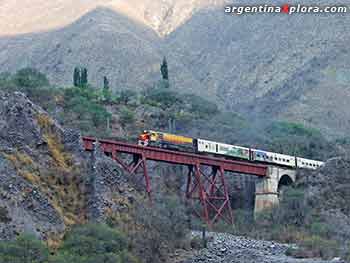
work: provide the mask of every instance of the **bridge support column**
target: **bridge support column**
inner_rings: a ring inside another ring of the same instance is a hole
[[[265,178],[261,178],[256,182],[255,199],[255,215],[271,208],[279,204],[279,192],[281,186],[289,184],[288,182],[292,183],[295,182],[296,174],[295,170],[292,170],[279,167],[269,166],[268,169],[268,174]]]
[[[197,203],[192,202],[193,208],[196,214],[206,222],[210,226],[220,219],[224,219],[227,223],[232,224],[233,222],[232,213],[228,191],[224,175],[225,171],[222,167],[210,166],[201,166],[199,163],[193,166],[189,166],[188,179],[187,181],[186,196],[189,200],[198,201]],[[210,173],[207,172],[211,169]]]

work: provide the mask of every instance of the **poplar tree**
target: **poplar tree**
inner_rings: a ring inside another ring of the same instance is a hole
[[[107,77],[105,76],[104,75],[103,86],[103,96],[105,101],[109,102],[111,99],[111,94],[110,90],[109,81]]]
[[[168,66],[167,61],[165,56],[163,59],[162,65],[161,63],[161,68],[160,68],[163,80],[167,80],[167,81],[169,80],[168,71]]]
[[[73,79],[73,83],[75,87],[80,87],[81,85],[81,70],[77,67],[75,67],[74,70]]]
[[[88,82],[88,72],[86,68],[83,68],[81,72],[81,85],[79,85],[83,88],[87,86]]]

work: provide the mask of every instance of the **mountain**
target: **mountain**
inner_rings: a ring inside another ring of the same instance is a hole
[[[0,42],[2,52],[0,62],[2,71],[14,71],[20,67],[33,66],[48,74],[54,83],[66,85],[72,83],[72,70],[75,66],[84,65],[89,69],[90,78],[96,84],[101,83],[104,75],[108,76],[111,80],[118,80],[118,85],[122,86],[127,85],[135,87],[139,82],[146,82],[145,78],[152,74],[162,57],[157,35],[153,30],[133,22],[109,9],[99,8],[89,13],[71,25],[62,29],[43,33],[29,34],[13,37],[3,38]]]
[[[114,89],[129,88],[143,89],[154,85],[160,79],[159,66],[164,54],[168,60],[171,86],[181,92],[197,93],[218,103],[221,109],[240,113],[254,118],[280,119],[301,122],[308,126],[320,128],[325,134],[333,137],[345,135],[350,126],[350,113],[347,109],[347,102],[350,98],[349,81],[349,55],[347,49],[350,35],[348,30],[350,23],[348,14],[296,14],[292,15],[274,14],[226,15],[221,5],[224,1],[197,0],[189,1],[90,1],[64,1],[44,4],[37,0],[24,12],[40,13],[39,6],[47,8],[46,16],[36,15],[35,19],[14,17],[10,11],[19,6],[16,1],[0,1],[5,19],[18,18],[18,22],[7,27],[2,24],[0,28],[7,36],[0,37],[0,71],[12,72],[27,66],[35,67],[47,74],[52,82],[62,85],[71,85],[73,68],[80,65],[88,68],[90,82],[101,87],[103,76],[107,76]],[[37,31],[21,35],[17,33]],[[68,9],[76,11],[73,16]],[[254,2],[245,0],[245,5]],[[327,3],[320,0],[319,5]],[[26,7],[24,0],[21,8]],[[333,4],[342,4],[337,0]]]
[[[164,35],[171,32],[191,17],[192,13],[201,8],[216,5],[223,3],[224,0],[145,0],[141,1],[137,0],[65,0],[55,1],[33,0],[11,1],[13,0],[0,0],[0,17],[2,17],[0,24],[0,35],[15,35],[21,33],[29,33],[41,31],[46,31],[68,25],[87,13],[99,7],[107,7],[113,10],[153,29],[160,35]]]
[[[243,112],[251,116],[261,118],[278,118],[301,122],[320,128],[327,134],[341,134],[350,128],[348,120],[350,116],[346,102],[350,100],[349,55],[347,48],[350,38],[348,28],[350,24],[349,16],[338,14],[325,16],[309,14],[299,15],[282,15],[262,14],[238,16],[218,15],[218,10],[204,10],[195,14],[190,21],[167,37],[168,50],[175,51],[174,56],[178,57],[196,80],[200,82],[200,86],[209,91],[211,97],[215,97],[220,105],[230,111]]]

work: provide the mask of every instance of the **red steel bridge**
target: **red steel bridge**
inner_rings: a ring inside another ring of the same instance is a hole
[[[261,177],[266,177],[268,166],[254,164],[248,161],[238,161],[191,153],[170,150],[152,147],[146,147],[128,143],[116,141],[91,138],[92,137],[83,137],[83,144],[86,151],[93,151],[97,141],[104,153],[112,158],[130,175],[141,173],[144,179],[146,191],[150,196],[152,189],[147,167],[147,161],[153,161],[188,166],[187,176],[186,197],[194,202],[198,202],[202,210],[196,213],[210,226],[220,219],[223,219],[229,223],[233,223],[233,219],[227,185],[225,179],[225,172],[230,172],[254,175]],[[132,162],[126,162],[120,154],[132,156]]]

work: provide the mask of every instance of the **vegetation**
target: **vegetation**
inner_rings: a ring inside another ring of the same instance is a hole
[[[26,234],[19,236],[16,240],[12,241],[0,241],[0,262],[17,263],[31,262],[32,263],[48,263],[49,257],[49,251],[47,247],[40,241],[35,238],[36,237]]]
[[[34,69],[30,68],[26,68],[19,70],[13,77],[13,81],[16,86],[26,88],[39,88],[47,86],[49,86],[49,82],[46,76],[40,72]]]
[[[187,244],[186,234],[188,231],[188,217],[185,207],[175,195],[171,195],[168,197],[163,197],[162,200],[155,200],[150,209],[150,204],[144,203],[139,203],[133,206],[128,216],[121,214],[111,214],[108,220],[108,225],[121,229],[128,234],[128,240],[132,248],[133,253],[143,259],[142,262],[149,263],[165,262],[169,253],[176,248],[184,248]]]
[[[73,77],[73,83],[74,87],[84,88],[87,87],[88,83],[88,72],[86,68],[80,68],[76,67],[74,70]]]
[[[272,138],[270,148],[283,153],[317,159],[325,159],[329,153],[328,151],[333,148],[331,144],[325,139],[319,131],[313,128],[308,128],[303,125],[298,123],[284,122],[275,122],[267,127],[267,132],[268,138]]]
[[[92,263],[98,262],[113,263],[136,263],[140,262],[130,251],[125,235],[119,231],[111,228],[105,225],[83,225],[74,227],[71,231],[67,233],[61,245],[58,250],[49,252],[49,248],[41,241],[37,240],[34,236],[24,234],[19,236],[15,241],[0,241],[0,262],[17,263],[23,263],[27,262],[34,263]]]
[[[263,124],[252,123],[235,113],[221,112],[215,103],[193,94],[182,94],[164,86],[168,81],[168,72],[166,58],[161,67],[162,81],[151,88],[139,92],[129,89],[113,89],[105,76],[102,88],[90,86],[87,80],[87,70],[76,68],[73,74],[73,87],[58,88],[51,86],[44,75],[33,69],[24,69],[12,75],[7,73],[0,74],[0,88],[9,91],[21,91],[52,114],[64,125],[81,130],[83,134],[104,137],[120,137],[136,141],[136,137],[140,131],[147,128],[174,132],[180,134],[255,147],[278,152],[323,160],[334,155],[338,144],[350,144],[348,139],[338,140],[335,144],[325,139],[319,131],[297,123],[268,121]],[[162,202],[155,202],[156,206],[150,209],[144,204],[136,204],[129,215],[115,214],[109,216],[108,226],[80,226],[67,234],[62,245],[50,262],[138,262],[131,254],[138,256],[144,262],[163,262],[169,252],[175,248],[186,246],[187,216],[186,210],[174,196]],[[280,207],[262,215],[255,223],[250,214],[245,211],[236,212],[236,226],[234,232],[260,238],[265,238],[288,242],[297,242],[302,249],[287,251],[294,256],[318,256],[329,258],[336,255],[341,241],[332,239],[335,230],[329,227],[329,223],[319,216],[321,209],[308,199],[303,188],[291,188],[286,190]],[[51,200],[57,211],[65,215],[65,221],[69,226],[83,221],[81,212],[83,205],[80,199],[84,195],[79,170],[71,167],[71,158],[65,152],[59,139],[51,129],[51,122],[43,116],[37,116],[37,120],[44,133],[48,152],[52,159],[52,170],[44,170],[37,166],[36,162],[21,152],[8,156],[23,177],[38,184],[41,191],[52,193]],[[30,261],[30,259],[16,259],[16,255],[8,254],[18,250],[15,254],[22,255],[19,246],[23,242],[36,253],[46,253],[47,249],[43,244],[28,237],[21,237],[17,240],[0,246],[0,260],[13,258],[13,262],[47,262],[47,257],[43,256],[43,261]],[[349,213],[348,200],[348,178],[339,172],[339,177],[335,175],[333,181],[339,184],[323,194],[334,207],[341,209],[345,213]],[[7,220],[6,210],[0,209],[0,221]],[[332,198],[334,192],[341,193],[336,199]],[[192,246],[197,246],[195,239]]]
[[[168,66],[167,61],[165,56],[163,59],[162,65],[161,63],[161,69],[160,67],[161,71],[162,77],[164,80],[169,80],[168,71]]]

